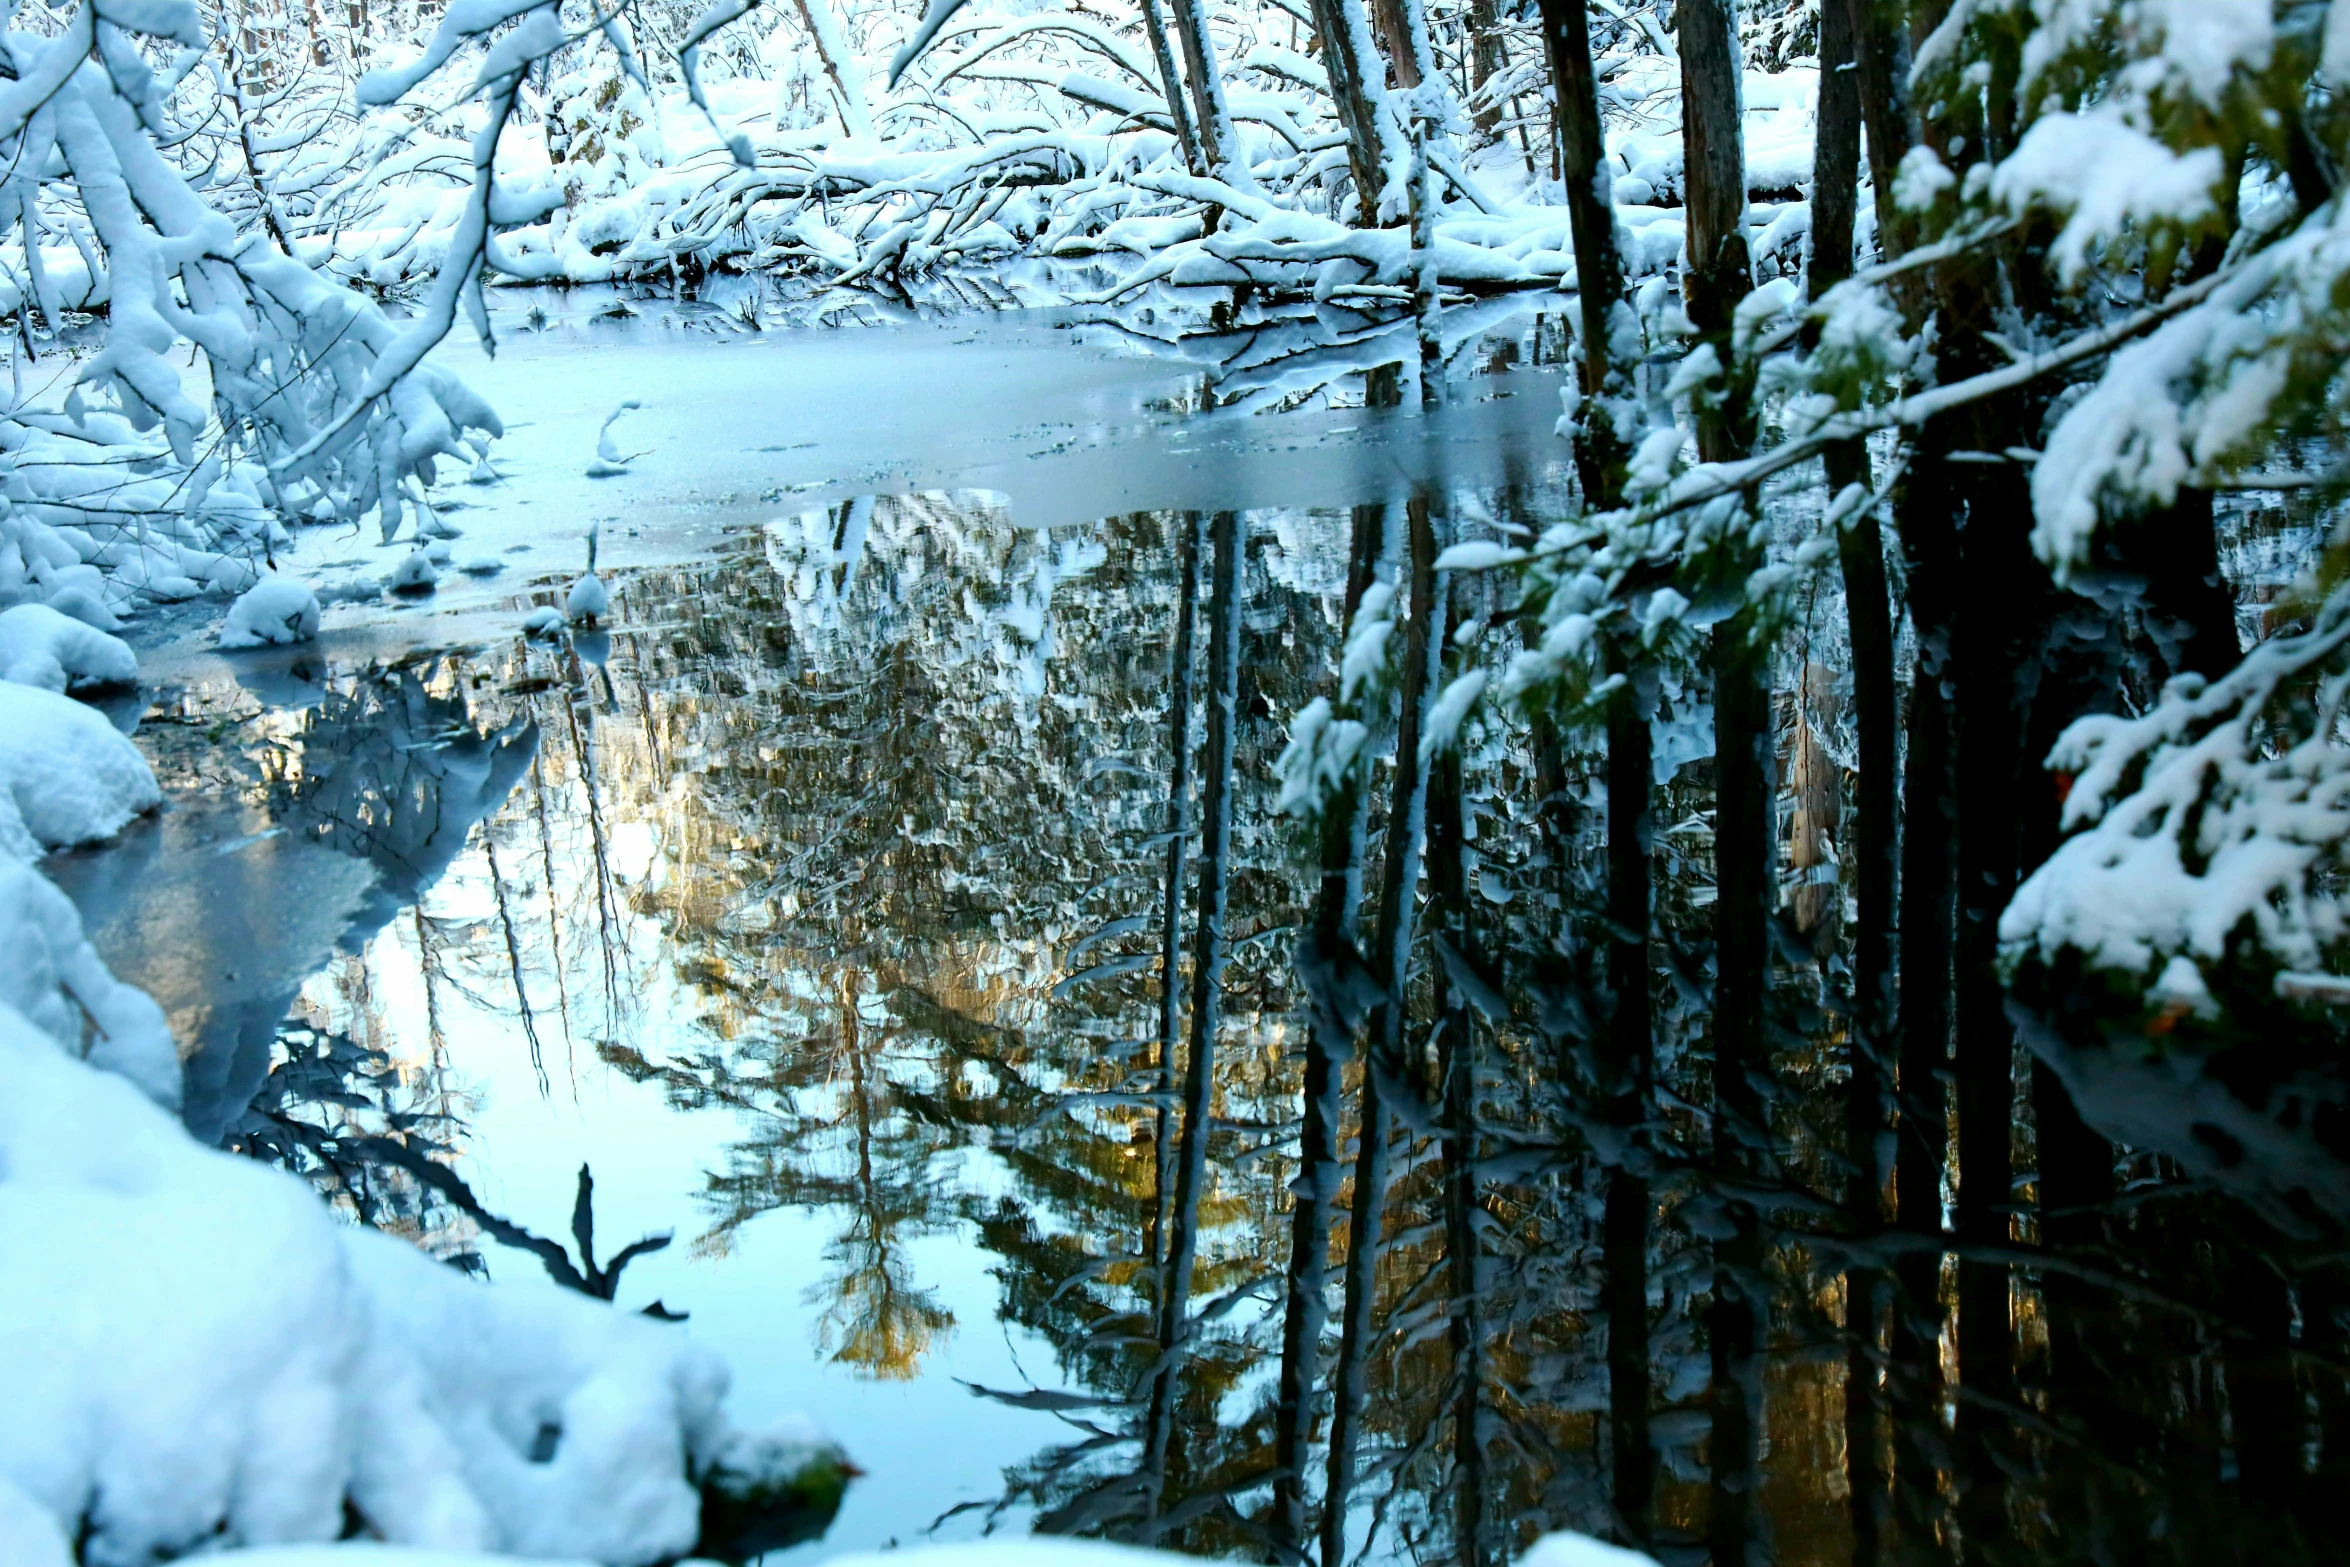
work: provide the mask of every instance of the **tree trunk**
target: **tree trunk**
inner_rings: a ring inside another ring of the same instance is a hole
[[[1557,142],[1577,268],[1582,355],[1580,369],[1582,402],[1575,435],[1576,463],[1588,506],[1598,512],[1620,504],[1623,465],[1628,455],[1608,415],[1611,401],[1631,394],[1631,372],[1612,352],[1611,331],[1615,314],[1624,297],[1625,270],[1617,240],[1607,161],[1597,103],[1597,80],[1591,52],[1586,0],[1541,0],[1541,27],[1556,97]]]
[[[1714,1080],[1713,1175],[1718,1195],[1751,1183],[1769,1139],[1758,1082],[1769,1066],[1763,1027],[1774,870],[1768,648],[1761,643],[1757,612],[1750,606],[1715,626],[1712,637],[1716,754]],[[1721,356],[1730,381],[1719,407],[1698,414],[1698,448],[1705,462],[1733,461],[1751,449],[1752,431],[1744,378],[1732,363],[1730,333],[1735,309],[1753,285],[1746,236],[1739,55],[1731,0],[1682,0],[1679,15],[1688,258],[1682,288],[1691,322]],[[1768,1318],[1760,1215],[1750,1200],[1726,1199],[1729,1234],[1717,1241],[1708,1335],[1712,1360],[1709,1545],[1715,1567],[1749,1567],[1761,1560],[1760,1470],[1762,1337]],[[1753,557],[1730,568],[1739,577],[1761,562],[1748,545],[1735,545]]]
[[[1648,1120],[1653,1058],[1652,841],[1653,764],[1650,701],[1638,680],[1629,680],[1609,698],[1607,710],[1608,987],[1614,1003],[1600,1040],[1604,1120],[1628,1146]],[[1603,1211],[1601,1305],[1607,1320],[1608,1420],[1613,1507],[1620,1535],[1635,1546],[1645,1544],[1651,1531],[1656,1459],[1651,1438],[1647,1251],[1652,1198],[1641,1152],[1629,1147],[1607,1169]]]
[[[1187,169],[1196,174],[1209,172],[1203,161],[1198,131],[1178,68],[1165,17],[1164,0],[1141,0],[1141,10],[1147,36],[1161,80],[1165,101]]]
[[[1495,137],[1501,114],[1501,103],[1489,94],[1489,84],[1505,70],[1506,58],[1500,31],[1500,0],[1471,0],[1466,19],[1471,95],[1480,99],[1474,120],[1482,141],[1489,142]]]
[[[1313,13],[1322,44],[1322,58],[1340,125],[1347,137],[1349,169],[1356,192],[1358,225],[1368,228],[1378,227],[1380,199],[1387,177],[1380,104],[1384,97],[1383,68],[1360,0],[1313,0]]]
[[[1201,161],[1209,173],[1241,189],[1252,189],[1254,183],[1229,108],[1220,68],[1207,27],[1206,0],[1169,0],[1192,96],[1192,113],[1198,136]]]
[[[1845,1199],[1851,1225],[1860,1237],[1876,1236],[1884,1227],[1883,1195],[1888,1176],[1877,1152],[1890,1125],[1885,1093],[1893,1011],[1892,933],[1897,922],[1895,869],[1898,791],[1895,653],[1883,544],[1875,508],[1870,505],[1845,521],[1838,538],[1851,648],[1858,783],[1848,854],[1854,866],[1856,892],[1846,1142],[1851,1171]],[[1808,293],[1816,301],[1851,273],[1853,259],[1862,114],[1851,12],[1843,0],[1827,0],[1820,13],[1820,76]],[[1875,1567],[1888,1541],[1887,1484],[1879,1445],[1878,1388],[1884,1283],[1876,1268],[1854,1266],[1846,1274],[1845,1424],[1854,1567]],[[1866,447],[1856,441],[1829,450],[1824,461],[1831,497],[1870,483]]]
[[[1455,1548],[1461,1567],[1481,1567],[1486,1554],[1484,1522],[1486,1483],[1480,1412],[1484,1373],[1484,1322],[1480,1299],[1477,1157],[1477,1017],[1470,995],[1452,966],[1482,975],[1482,952],[1473,921],[1472,858],[1465,818],[1463,764],[1459,749],[1452,746],[1431,758],[1428,804],[1429,876],[1436,932],[1450,950],[1438,964],[1438,1060],[1443,1133],[1440,1138],[1443,1219],[1452,1306],[1449,1333],[1454,1389]],[[1450,587],[1440,578],[1437,593],[1448,600]]]

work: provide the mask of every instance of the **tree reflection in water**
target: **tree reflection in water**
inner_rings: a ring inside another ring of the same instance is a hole
[[[1008,1463],[993,1513],[1026,1512],[1038,1527],[1288,1561],[1404,1556],[1498,1563],[1542,1530],[1567,1526],[1695,1556],[1708,1532],[1712,1291],[1729,1222],[1712,1121],[1712,787],[1704,688],[1669,672],[1644,689],[1654,792],[1637,833],[1654,893],[1644,934],[1611,906],[1607,744],[1482,718],[1424,769],[1415,746],[1311,830],[1275,810],[1289,718],[1330,692],[1348,630],[1381,613],[1417,671],[1361,698],[1375,746],[1453,677],[1514,647],[1509,604],[1433,571],[1434,552],[1546,511],[1533,479],[1480,495],[1418,495],[1348,513],[1125,517],[1055,534],[1023,529],[989,496],[887,496],[777,521],[708,562],[627,582],[600,668],[527,644],[443,661],[415,678],[481,734],[545,738],[474,844],[406,891],[424,986],[516,1015],[558,1094],[557,1037],[687,1108],[725,1108],[741,1133],[708,1175],[698,1253],[721,1258],[763,1213],[807,1209],[838,1222],[811,1274],[825,1355],[876,1380],[940,1375],[968,1330],[914,1263],[917,1240],[960,1236],[990,1257],[1003,1319],[1053,1347],[1051,1374],[985,1394],[1036,1413],[1038,1449]],[[1790,835],[1751,1118],[1774,1156],[1737,1164],[1736,1205],[1761,1218],[1758,1508],[1774,1562],[1850,1561],[1855,1516],[1900,1526],[1901,1561],[1953,1560],[1956,1520],[1972,1519],[1965,1560],[2315,1561],[2311,1513],[2350,1440],[2335,1243],[2270,1231],[2154,1153],[2121,1153],[2075,1181],[2089,1205],[2040,1212],[2034,1142],[2061,1104],[2019,1069],[2010,1243],[1967,1253],[2009,1290],[2012,1374],[1959,1380],[1948,1365],[1954,1238],[1884,1221],[1855,1182],[1848,1103],[1852,932],[1817,892],[1850,723],[1835,699],[1840,609],[1818,608],[1777,698]],[[370,1009],[350,968],[311,987],[316,1021],[348,1023]],[[1849,1335],[1845,1279],[1872,1280],[1883,1315]],[[1848,1400],[1849,1366],[1893,1376]],[[1621,1008],[1620,989],[1645,974],[1645,1016]],[[1348,1488],[1343,1516],[1320,1527],[1332,1481]],[[1848,1473],[1899,1489],[1854,1498]]]

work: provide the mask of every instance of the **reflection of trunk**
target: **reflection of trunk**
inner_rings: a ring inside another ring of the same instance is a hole
[[[1455,1388],[1454,1469],[1457,1556],[1463,1567],[1478,1567],[1483,1561],[1485,1466],[1479,1415],[1484,1376],[1485,1330],[1480,1300],[1477,1176],[1476,1018],[1469,993],[1451,970],[1456,963],[1473,975],[1484,971],[1473,919],[1473,855],[1468,841],[1461,751],[1454,745],[1431,758],[1427,805],[1429,872],[1435,929],[1451,951],[1438,966],[1438,1059],[1443,1132],[1440,1141],[1443,1222],[1452,1301],[1449,1339]],[[1450,619],[1441,601],[1450,597],[1449,585],[1439,583],[1440,617]]]
[[[1199,515],[1185,512],[1175,520],[1178,605],[1170,678],[1170,766],[1167,867],[1162,910],[1162,985],[1155,1135],[1156,1206],[1150,1248],[1162,1295],[1166,1287],[1167,1249],[1173,1198],[1169,1177],[1173,1167],[1175,1073],[1183,1011],[1179,987],[1182,956],[1182,919],[1190,833],[1191,756],[1190,741],[1200,523]]]
[[[1898,1080],[1899,1128],[1895,1169],[1896,1221],[1903,1240],[1887,1366],[1894,1414],[1897,1520],[1905,1551],[1935,1540],[1941,1511],[1934,1434],[1939,1424],[1940,1261],[1943,1171],[1947,1145],[1946,1071],[1949,1040],[1949,987],[1953,906],[1948,704],[1945,696],[1948,596],[1947,519],[1925,516],[1933,501],[1912,502],[1913,492],[1932,495],[1935,476],[1912,468],[1902,485],[1901,536],[1908,558],[1911,615],[1918,642],[1918,660],[1907,723],[1900,854]]]
[[[1310,1446],[1321,1339],[1325,1325],[1329,1240],[1342,1174],[1340,1139],[1344,1062],[1353,1038],[1325,1008],[1313,1008],[1305,1060],[1299,1166],[1292,1230],[1277,1403],[1272,1529],[1277,1553],[1285,1562],[1298,1555],[1306,1538],[1304,1469]],[[1320,884],[1314,910],[1314,938],[1324,955],[1353,942],[1361,898],[1368,801],[1361,769],[1351,769],[1321,821]],[[1344,625],[1350,629],[1384,541],[1386,507],[1374,504],[1355,507]]]
[[[1380,194],[1386,179],[1378,101],[1384,90],[1383,69],[1361,9],[1362,0],[1312,0],[1315,25],[1323,44],[1321,55],[1340,125],[1346,133],[1350,172],[1356,190],[1358,223],[1364,227],[1377,227]]]
[[[1151,1441],[1162,1464],[1171,1432],[1176,1388],[1190,1333],[1188,1300],[1197,1254],[1199,1209],[1206,1181],[1216,1037],[1221,1017],[1221,979],[1229,948],[1225,927],[1231,849],[1233,764],[1238,702],[1238,643],[1241,621],[1242,539],[1237,513],[1219,512],[1212,521],[1211,610],[1202,818],[1202,861],[1197,911],[1198,951],[1194,961],[1189,1046],[1172,1236],[1160,1305],[1161,1366],[1153,1389]]]
[[[1434,560],[1437,553],[1429,500],[1417,493],[1407,503],[1410,614],[1403,630],[1399,716],[1377,929],[1370,961],[1388,993],[1369,1025],[1347,1256],[1340,1354],[1336,1377],[1321,1544],[1322,1567],[1343,1567],[1346,1503],[1354,1478],[1354,1453],[1367,1394],[1380,1235],[1387,1187],[1392,1113],[1386,1104],[1380,1078],[1403,1071],[1412,914],[1425,821],[1426,777],[1418,755],[1436,660],[1444,642]]]
[[[1712,1362],[1709,1545],[1718,1567],[1742,1567],[1759,1547],[1760,1339],[1764,1318],[1760,1216],[1751,1201],[1724,1195],[1754,1180],[1767,1135],[1758,1080],[1769,1068],[1763,1033],[1773,861],[1767,649],[1760,644],[1757,611],[1749,606],[1712,630],[1717,797],[1716,842],[1713,1179],[1727,1209],[1728,1234],[1717,1240],[1709,1334]],[[1684,0],[1679,12],[1689,258],[1683,286],[1690,320],[1728,365],[1733,311],[1752,286],[1743,219],[1746,204],[1736,33],[1727,0]],[[1744,456],[1752,438],[1741,376],[1733,365],[1722,406],[1698,413],[1698,445],[1701,458],[1717,463]],[[1756,558],[1732,562],[1733,581],[1761,562]]]
[[[535,756],[531,765],[533,792],[533,812],[538,829],[541,851],[541,865],[548,910],[550,962],[558,993],[558,1016],[566,1043],[567,1069],[576,1087],[576,1067],[565,971],[560,938],[560,916],[543,766]]]
[[[1629,680],[1607,700],[1608,983],[1614,1006],[1600,1039],[1604,1120],[1627,1141],[1647,1119],[1653,1054],[1651,977],[1653,772],[1651,715],[1636,680]],[[1651,1194],[1643,1163],[1629,1148],[1620,1148],[1605,1177],[1602,1306],[1608,1324],[1609,1422],[1614,1510],[1623,1535],[1638,1543],[1649,1533],[1654,1470],[1649,1408],[1650,1394],[1647,1251]]]
[[[1894,650],[1883,546],[1874,506],[1848,520],[1837,534],[1852,657],[1858,791],[1845,853],[1854,865],[1856,891],[1846,1141],[1851,1170],[1845,1198],[1851,1225],[1863,1237],[1882,1229],[1885,1176],[1877,1152],[1887,1124],[1885,1061],[1892,1016],[1892,931],[1894,923],[1897,786]],[[1851,273],[1856,222],[1861,110],[1851,12],[1843,0],[1827,0],[1820,13],[1820,86],[1808,292],[1815,301]],[[1879,1326],[1884,1286],[1876,1270],[1857,1266],[1846,1273],[1845,1423],[1854,1567],[1873,1567],[1886,1543],[1886,1485],[1878,1439]],[[1866,449],[1857,441],[1827,451],[1824,462],[1831,496],[1870,482]]]
[[[1196,173],[1203,173],[1197,130],[1178,69],[1166,23],[1163,0],[1141,0],[1141,10],[1146,32],[1161,79],[1164,97],[1187,168]]]
[[[495,905],[500,923],[521,1023],[524,1031],[534,1072],[542,1098],[549,1095],[550,1085],[545,1068],[543,1053],[525,983],[518,936],[511,913],[505,885],[497,860],[494,834],[485,828],[482,838],[486,866],[492,882]]]

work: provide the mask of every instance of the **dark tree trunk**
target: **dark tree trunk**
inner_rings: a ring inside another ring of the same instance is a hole
[[[1740,1192],[1759,1174],[1768,1135],[1759,1083],[1769,1066],[1764,1030],[1774,859],[1768,654],[1752,606],[1717,624],[1712,633],[1716,767],[1716,849],[1713,1179],[1727,1209],[1728,1234],[1717,1240],[1708,1334],[1711,1357],[1708,1542],[1715,1567],[1752,1567],[1766,1551],[1760,1510],[1761,1353],[1768,1312],[1763,1276],[1762,1216]],[[1731,363],[1729,334],[1736,307],[1753,286],[1744,222],[1746,200],[1740,108],[1740,57],[1729,0],[1680,0],[1679,18],[1688,262],[1682,288],[1691,322],[1721,356],[1731,381],[1719,407],[1699,412],[1698,445],[1702,460],[1721,463],[1746,455],[1753,438],[1744,378]],[[1729,566],[1735,580],[1761,562],[1756,557]]]
[[[1442,1131],[1439,1148],[1446,1255],[1452,1301],[1449,1341],[1454,1379],[1454,1430],[1455,1548],[1462,1567],[1480,1567],[1486,1556],[1484,1520],[1486,1484],[1481,1415],[1485,1337],[1479,1268],[1476,1015],[1469,992],[1451,971],[1454,964],[1481,975],[1482,950],[1473,921],[1471,858],[1464,815],[1462,758],[1455,747],[1431,757],[1428,803],[1429,875],[1436,933],[1450,949],[1438,966],[1438,1054]],[[1439,580],[1439,597],[1449,597],[1448,586]]]
[[[1470,77],[1473,93],[1484,94],[1489,83],[1505,69],[1506,62],[1500,30],[1500,0],[1471,0],[1467,18]],[[1494,137],[1500,118],[1500,103],[1488,97],[1476,110],[1475,123],[1482,139],[1489,141]]]
[[[1882,1231],[1886,1177],[1878,1151],[1889,1125],[1885,1078],[1893,1013],[1892,981],[1898,793],[1896,686],[1890,601],[1878,519],[1873,505],[1847,520],[1838,538],[1852,656],[1858,793],[1849,848],[1856,891],[1846,1144],[1851,1170],[1845,1201],[1854,1231],[1865,1238]],[[1820,76],[1808,293],[1816,301],[1852,272],[1862,116],[1850,13],[1843,0],[1827,0],[1820,14]],[[1888,1540],[1887,1487],[1879,1436],[1880,1325],[1885,1288],[1878,1269],[1857,1265],[1846,1273],[1845,1429],[1855,1567],[1875,1567]],[[1871,482],[1865,446],[1856,440],[1826,452],[1824,464],[1831,498]]]
[[[1604,1119],[1627,1142],[1648,1119],[1653,1053],[1652,953],[1652,829],[1653,767],[1650,701],[1631,680],[1610,697],[1607,712],[1608,987],[1614,1004],[1600,1040]],[[1621,1535],[1633,1544],[1644,1544],[1652,1531],[1655,1459],[1650,1427],[1648,1247],[1651,1194],[1644,1162],[1634,1151],[1607,1168],[1603,1215],[1601,1304],[1607,1319],[1610,1459],[1614,1510]]]
[[[1585,0],[1541,0],[1542,37],[1555,88],[1557,141],[1577,269],[1581,333],[1580,391],[1585,402],[1575,436],[1576,461],[1587,504],[1596,511],[1619,504],[1626,451],[1597,400],[1629,394],[1629,372],[1611,353],[1611,317],[1623,300],[1625,270],[1617,239]]]

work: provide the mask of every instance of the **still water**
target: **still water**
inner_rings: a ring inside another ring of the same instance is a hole
[[[1466,413],[1350,444],[1380,409],[1347,351],[1288,353],[1278,374],[1100,371],[1121,400],[1027,487],[858,491],[836,480],[731,478],[676,532],[677,500],[594,503],[646,526],[604,630],[547,642],[518,630],[577,567],[528,557],[433,606],[363,608],[317,646],[242,657],[167,656],[137,729],[171,803],[112,847],[52,862],[117,972],[157,993],[191,1051],[188,1120],[199,1136],[303,1170],[348,1211],[503,1282],[547,1288],[534,1258],[493,1238],[498,1222],[562,1238],[586,1166],[602,1248],[670,1232],[618,1280],[620,1305],[660,1304],[733,1362],[740,1415],[812,1414],[866,1471],[828,1535],[792,1559],[1003,1529],[1107,1534],[1261,1558],[1276,1423],[1305,1006],[1290,963],[1318,881],[1307,831],[1275,809],[1288,721],[1332,681],[1359,507],[1400,517],[1415,492],[1465,541],[1542,527],[1567,505],[1542,317],[1497,317],[1463,367]],[[1458,1557],[1459,1422],[1478,1431],[1489,1560],[1554,1527],[1610,1531],[1597,1204],[1547,973],[1595,844],[1541,824],[1528,736],[1500,723],[1471,731],[1462,796],[1476,910],[1503,993],[1477,1030],[1476,1352],[1461,1371],[1441,1129],[1404,1117],[1394,1140],[1348,1544],[1375,1561]],[[1239,667],[1212,1125],[1196,1212],[1173,1213],[1161,1061],[1165,987],[1189,993],[1201,936],[1165,971],[1172,781],[1203,744],[1204,703],[1174,731],[1178,622],[1211,614],[1202,511],[1234,510]],[[1841,1281],[1794,1201],[1774,1264],[1761,1493],[1774,1562],[1848,1562]],[[1649,1275],[1659,1544],[1686,1557],[1703,1534],[1707,1376],[1703,1216],[1664,1183]],[[1703,1122],[1688,1046],[1703,1033],[1706,849],[1702,746],[1659,746],[1660,1093],[1678,1124]],[[2243,1450],[2192,1397],[2212,1353],[2179,1325],[2129,1365],[2151,1377],[2097,1497],[2136,1518],[2167,1470],[2195,1498],[2228,1496]],[[1790,1180],[1834,1190],[1821,1136],[1838,1040],[1832,923],[1814,951],[1790,951],[1778,1069]],[[1837,749],[1835,604],[1822,600],[1801,632],[1785,744]],[[1170,1225],[1196,1242],[1192,1343],[1161,1410],[1157,1279]],[[2062,1445],[2015,1507],[2023,1538],[2066,1547]],[[1462,591],[1463,645],[1514,646],[1507,605],[1482,586]],[[543,486],[452,513],[481,539],[527,538],[514,503],[560,493]],[[450,1164],[467,1197],[420,1185],[386,1143]],[[2018,1291],[2018,1339],[2045,1348],[2037,1294]],[[1072,516],[1122,483],[1155,505]]]

